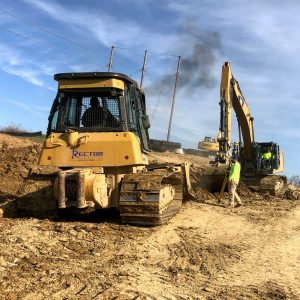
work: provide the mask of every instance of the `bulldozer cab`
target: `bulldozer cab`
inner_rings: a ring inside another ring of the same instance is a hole
[[[149,120],[146,114],[146,108],[145,99],[143,91],[139,89],[137,83],[125,75],[117,73],[99,73],[72,73],[55,74],[54,79],[58,81],[58,92],[50,112],[47,135],[53,132],[64,132],[68,130],[75,130],[79,132],[132,132],[139,137],[142,150],[149,150],[149,139],[148,130],[150,126]]]

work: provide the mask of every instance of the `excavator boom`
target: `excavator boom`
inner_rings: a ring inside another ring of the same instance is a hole
[[[219,143],[219,156],[217,159],[224,163],[228,163],[230,158],[232,122],[232,108],[234,109],[238,122],[239,130],[241,130],[244,144],[244,160],[251,160],[253,154],[252,151],[252,146],[254,142],[254,133],[253,122],[254,118],[250,116],[250,111],[246,101],[242,93],[237,80],[233,77],[229,61],[225,62],[222,67],[221,83],[220,88],[220,128],[221,136],[218,141]]]

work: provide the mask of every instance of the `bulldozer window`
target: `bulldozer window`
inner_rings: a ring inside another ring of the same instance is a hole
[[[120,126],[120,115],[119,100],[116,98],[102,97],[96,97],[84,97],[82,100],[83,106],[82,104],[81,126],[86,127],[101,127],[116,128]]]
[[[78,127],[78,115],[80,108],[80,99],[78,98],[72,97],[70,98],[69,98],[66,104],[66,111],[64,121],[64,125],[68,126],[77,127]]]
[[[56,129],[58,117],[58,110],[56,110],[53,115],[52,117],[51,124],[51,131],[55,131]]]
[[[77,94],[76,95],[64,94],[61,99],[61,104],[59,108],[59,113],[55,112],[52,117],[51,122],[51,130],[56,130],[56,124],[58,124],[60,130],[64,130],[68,128],[88,128],[89,130],[106,131],[120,129],[120,102],[118,96],[106,96],[107,94],[99,96],[99,92],[87,95]]]
[[[143,148],[145,149],[149,149],[149,138],[147,129],[145,129],[143,123],[142,119],[146,111],[144,100],[143,96],[142,95],[139,90],[135,89],[136,102],[136,108],[138,120],[138,124],[140,133],[140,137],[142,141]]]
[[[133,89],[129,87],[127,87],[125,91],[126,106],[128,123],[129,123],[129,127],[130,131],[136,132],[137,130],[136,110],[135,105],[135,95]]]
[[[61,100],[59,96],[57,95],[54,101],[50,112],[48,128],[47,130],[47,134],[48,134],[53,131],[56,131],[57,129],[58,119],[59,115],[60,101]]]
[[[140,138],[141,142],[142,149],[149,150],[149,138],[147,129],[145,129],[143,122],[143,117],[145,117],[146,112],[144,96],[141,93],[135,86],[127,84],[125,91],[126,111],[128,123],[129,130],[133,132]]]

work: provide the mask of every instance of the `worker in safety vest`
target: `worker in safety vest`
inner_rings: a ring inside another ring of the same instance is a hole
[[[237,158],[235,157],[234,157],[230,160],[231,166],[230,164],[229,176],[228,180],[229,180],[228,184],[229,194],[229,207],[235,207],[234,205],[234,201],[235,199],[237,203],[236,207],[242,206],[241,205],[242,203],[240,198],[236,191],[240,178],[240,174],[241,168],[240,163],[239,163]]]
[[[266,169],[269,169],[271,165],[271,160],[273,157],[272,153],[270,149],[267,149],[267,151],[263,153],[261,157],[262,163],[262,167]]]

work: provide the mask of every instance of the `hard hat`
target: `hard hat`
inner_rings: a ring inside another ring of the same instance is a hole
[[[230,157],[230,161],[238,161],[238,157],[239,156],[235,155]]]

